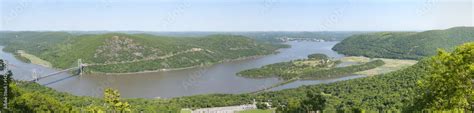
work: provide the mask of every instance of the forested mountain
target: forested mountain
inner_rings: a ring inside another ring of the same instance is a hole
[[[333,50],[346,55],[358,56],[377,57],[391,58],[410,59],[419,59],[425,56],[430,56],[435,54],[437,49],[440,48],[451,50],[456,46],[463,43],[468,42],[474,41],[474,27],[455,27],[450,29],[442,30],[433,30],[422,32],[383,32],[373,33],[354,35],[342,41],[333,47]]]
[[[259,55],[271,54],[277,49],[284,46],[258,42],[253,39],[237,35],[212,35],[194,38],[178,37],[158,36],[146,34],[128,34],[118,33],[96,34],[73,34],[65,32],[3,32],[0,43],[5,46],[4,50],[15,53],[19,50],[23,50],[40,58],[50,62],[54,67],[61,68],[67,68],[76,65],[76,61],[81,58],[84,63],[89,64],[88,71],[101,72],[108,72],[115,73],[149,71],[163,69],[185,68],[194,66],[205,65],[228,60]]]

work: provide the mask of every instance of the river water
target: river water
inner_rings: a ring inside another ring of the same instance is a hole
[[[292,47],[290,48],[280,49],[278,54],[274,54],[256,58],[221,63],[209,66],[175,71],[146,73],[123,75],[91,75],[71,76],[70,74],[64,73],[38,81],[41,84],[63,92],[68,92],[76,95],[102,97],[104,88],[115,88],[119,90],[122,97],[129,98],[167,98],[200,94],[221,93],[229,93],[234,94],[250,92],[268,87],[282,81],[276,78],[253,79],[236,76],[237,72],[248,69],[260,67],[264,65],[304,58],[308,55],[314,53],[322,53],[337,59],[343,57],[343,55],[338,54],[330,49],[338,42],[319,42],[294,41],[286,43]],[[18,60],[11,54],[1,51],[0,57],[7,60],[10,65],[10,69],[13,71],[15,79],[24,80],[31,80],[33,71],[41,76],[58,71],[55,69],[48,68],[33,64],[24,63]],[[278,90],[298,87],[304,85],[327,83],[344,80],[362,77],[364,76],[350,76],[339,78],[322,80],[298,81],[274,88],[271,90]]]

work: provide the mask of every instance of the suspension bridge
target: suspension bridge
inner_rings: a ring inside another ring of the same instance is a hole
[[[79,59],[77,61],[77,66],[70,68],[62,70],[41,76],[35,71],[32,72],[32,77],[33,79],[29,81],[32,82],[36,82],[42,79],[57,75],[59,75],[61,73],[68,72],[76,70],[78,72],[75,74],[80,75],[82,75],[84,67],[88,66],[87,65],[82,63],[82,61],[83,60]]]

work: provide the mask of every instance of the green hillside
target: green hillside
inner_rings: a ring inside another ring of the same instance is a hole
[[[435,55],[437,48],[442,48],[448,50],[452,50],[456,46],[466,42],[470,42],[474,41],[474,27],[456,27],[448,29],[444,30],[433,30],[422,32],[383,32],[354,35],[342,41],[333,47],[333,50],[346,55],[356,56],[379,57],[389,58],[410,59],[419,59],[425,56]]]
[[[182,68],[210,64],[223,61],[252,56],[271,54],[282,45],[274,45],[257,42],[252,39],[246,37],[234,35],[211,35],[197,38],[175,37],[159,36],[144,34],[126,34],[118,33],[78,35],[65,32],[3,32],[0,44],[7,46],[4,50],[14,53],[18,50],[23,50],[28,53],[50,62],[54,67],[61,68],[67,68],[76,65],[77,60],[80,59],[89,66],[87,71],[116,73],[150,71],[164,69]]]

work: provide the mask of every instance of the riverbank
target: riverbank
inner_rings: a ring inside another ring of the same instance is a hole
[[[50,68],[52,67],[52,64],[51,63],[36,56],[31,54],[29,54],[22,50],[19,50],[15,53],[18,54],[14,56],[21,57],[20,59],[24,59],[20,61],[30,61],[25,63],[29,63],[36,64],[38,65]]]
[[[151,70],[147,70],[138,72],[134,72],[118,73],[113,73],[95,72],[86,72],[89,74],[97,75],[101,74],[108,75],[124,75],[141,74],[152,73],[161,72],[176,71],[190,69],[202,67],[207,67],[215,65],[221,63],[231,62],[243,60],[255,59],[263,57],[268,55],[277,54],[280,52],[276,51],[270,54],[262,55],[258,55],[245,57],[234,59],[227,59],[217,62],[214,63],[204,64],[194,66],[179,68],[171,68],[165,69]],[[87,68],[86,69],[87,71]]]

